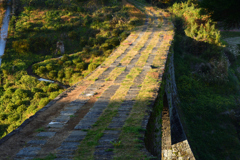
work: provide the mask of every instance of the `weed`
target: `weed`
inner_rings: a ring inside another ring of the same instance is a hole
[[[115,147],[119,147],[121,145],[121,141],[113,141],[115,142],[110,141],[111,144]]]
[[[37,129],[36,128],[35,132],[44,132],[46,130],[42,127]]]

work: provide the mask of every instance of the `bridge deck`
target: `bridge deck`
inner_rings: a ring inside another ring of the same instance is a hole
[[[22,144],[22,148],[13,149],[11,155],[4,153],[0,153],[0,157],[7,157],[18,160],[32,159],[38,157],[44,157],[52,153],[56,155],[56,160],[65,160],[72,159],[74,156],[80,159],[111,159],[114,157],[118,159],[139,159],[143,159],[148,156],[143,143],[144,134],[149,116],[149,105],[156,99],[161,80],[164,70],[168,52],[173,36],[173,27],[167,18],[168,14],[161,10],[157,10],[152,7],[145,5],[133,1],[132,3],[146,13],[147,18],[145,24],[134,31],[129,36],[111,55],[108,59],[87,78],[78,83],[76,87],[67,93],[66,95],[38,116],[38,122],[29,122],[38,124],[39,132],[26,133],[23,128],[21,132],[22,142],[17,142]],[[9,147],[15,143],[7,140],[5,144]],[[17,133],[12,139],[20,141]],[[40,115],[48,112],[47,116]],[[70,96],[70,102],[66,99]]]

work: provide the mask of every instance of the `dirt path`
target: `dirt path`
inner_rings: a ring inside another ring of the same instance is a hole
[[[130,153],[140,157],[148,154],[146,150],[140,149],[138,150],[131,144],[144,145],[142,141],[136,141],[130,136],[125,136],[131,139],[124,139],[123,128],[129,125],[139,127],[146,128],[148,114],[147,112],[149,103],[155,100],[162,76],[168,52],[173,35],[173,29],[169,22],[165,17],[166,13],[154,9],[150,6],[146,7],[138,2],[133,1],[132,3],[146,13],[146,20],[144,25],[138,28],[130,34],[128,38],[113,52],[109,58],[87,78],[82,81],[72,90],[67,92],[66,96],[59,100],[53,105],[39,115],[17,134],[16,134],[0,146],[0,154],[1,160],[9,159],[22,160],[33,159],[37,157],[45,157],[51,153],[56,156],[55,160],[68,160],[74,157],[81,159],[111,159],[115,157],[122,159],[129,155],[122,154],[123,150],[116,148],[117,142],[127,146],[126,150]],[[145,134],[141,133],[142,139]]]

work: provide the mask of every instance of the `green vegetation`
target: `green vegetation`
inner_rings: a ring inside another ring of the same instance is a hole
[[[131,17],[129,13],[130,7],[122,7],[122,9],[119,5],[114,5],[106,6],[102,8],[96,8],[92,11],[90,13],[86,12],[81,13],[81,17],[79,14],[79,24],[73,30],[69,30],[67,39],[68,38],[64,44],[73,41],[81,52],[79,52],[69,56],[66,53],[63,57],[51,60],[49,60],[33,65],[33,69],[34,73],[42,77],[62,82],[64,84],[68,84],[72,85],[87,75],[91,72],[97,68],[112,51],[116,47],[129,35],[128,31],[135,27],[139,23],[135,23],[135,21],[140,21],[135,17]],[[70,53],[76,51],[71,49],[66,46],[66,50]]]
[[[76,0],[68,1],[50,0],[46,1],[32,0],[22,0],[17,4],[15,15],[12,15],[10,22],[9,35],[5,52],[2,58],[2,62],[0,70],[0,138],[17,128],[23,121],[33,115],[63,91],[57,84],[51,84],[47,82],[40,82],[35,78],[27,74],[26,70],[33,69],[34,73],[42,77],[62,82],[64,84],[74,84],[91,72],[105,60],[116,46],[129,35],[129,31],[137,25],[141,24],[138,17],[143,15],[132,14],[132,8],[127,6],[122,5],[117,1],[104,0],[94,3],[90,0],[88,1]],[[63,56],[57,48],[56,44],[61,41],[64,44],[65,52]]]
[[[210,0],[212,1],[207,0],[203,0],[199,2],[201,6],[207,9],[208,13],[211,15],[214,20],[223,22],[224,27],[228,28],[233,27],[239,27],[240,23],[240,15],[239,11],[240,1],[238,0],[227,0],[229,1],[221,0]]]
[[[220,33],[216,28],[209,16],[203,14],[197,4],[191,1],[183,3],[175,3],[171,9],[174,15],[174,21],[176,28],[176,34],[174,38],[175,66],[176,82],[181,103],[180,106],[183,116],[184,124],[189,141],[194,154],[197,159],[239,159],[240,142],[236,122],[235,114],[227,114],[232,110],[237,109],[239,102],[239,78],[239,74],[236,69],[240,61],[239,57],[231,59],[228,57],[232,57],[232,53],[225,49],[221,42]]]

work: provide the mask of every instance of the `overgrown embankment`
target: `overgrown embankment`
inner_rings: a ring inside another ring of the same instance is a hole
[[[220,38],[220,32],[215,28],[215,24],[211,19],[209,15],[204,15],[204,10],[198,7],[197,3],[193,1],[189,1],[184,3],[176,3],[172,6],[171,10],[173,14],[174,23],[176,28],[176,33],[174,41],[174,57],[176,80],[180,101],[181,118],[184,123],[184,127],[192,149],[196,159],[239,159],[240,141],[238,138],[237,129],[235,122],[234,114],[228,114],[230,110],[236,110],[239,106],[239,79],[236,75],[236,65],[239,60],[237,55],[234,59],[231,52],[227,51]]]
[[[9,30],[9,35],[4,56],[2,58],[2,62],[0,74],[1,79],[0,90],[0,137],[4,136],[8,133],[15,129],[27,118],[31,116],[53,99],[63,91],[58,85],[39,81],[35,78],[27,75],[27,68],[34,63],[44,61],[43,63],[37,64],[33,67],[38,75],[44,77],[62,82],[62,83],[71,85],[77,82],[97,67],[112,51],[123,40],[128,36],[128,32],[137,25],[142,24],[142,21],[138,18],[144,16],[136,8],[124,5],[119,1],[111,1],[105,0],[96,2],[94,1],[83,1],[79,0],[67,1],[63,1],[53,0],[49,1],[27,0],[21,0],[16,5],[16,9],[15,14],[11,18]],[[61,50],[57,47],[57,43],[64,43],[64,54],[62,58],[58,59],[50,59],[62,56]],[[68,56],[73,53],[77,53],[70,56]]]

